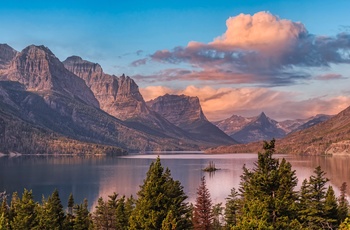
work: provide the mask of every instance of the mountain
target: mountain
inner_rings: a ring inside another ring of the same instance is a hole
[[[325,121],[331,118],[332,117],[331,115],[319,114],[306,119],[287,120],[279,122],[278,123],[278,124],[286,133],[287,134],[305,129],[317,124]]]
[[[102,110],[115,117],[124,121],[125,124],[134,129],[154,135],[174,138],[190,143],[194,146],[201,143],[195,143],[188,134],[149,108],[143,98],[139,91],[138,85],[130,77],[123,75],[119,77],[104,73],[103,70],[99,64],[87,61],[77,56],[72,56],[63,61],[65,68],[85,81],[97,99]]]
[[[13,48],[6,44],[0,44],[0,69],[1,69],[8,65],[12,59],[16,56],[17,52],[17,51],[13,49]]]
[[[203,112],[199,101],[198,97],[193,97],[182,95],[172,95],[166,94],[146,103],[150,108],[158,113],[169,121],[173,124],[184,130],[188,132],[191,137],[198,141],[202,142],[207,146],[214,146],[220,143],[220,144],[224,145],[238,143],[235,141],[214,125],[208,121]]]
[[[99,104],[90,88],[86,85],[85,81],[66,69],[63,65],[47,47],[31,45],[11,58],[5,52],[0,54],[1,62],[5,63],[0,70],[0,111],[2,115],[1,120],[3,124],[0,128],[5,127],[4,135],[0,134],[6,144],[5,151],[14,151],[19,148],[11,144],[18,140],[17,145],[22,145],[20,140],[34,136],[38,133],[46,140],[42,145],[46,143],[48,152],[54,152],[56,136],[69,141],[65,143],[88,143],[80,145],[82,149],[90,145],[100,146],[100,149],[105,149],[118,147],[132,151],[157,150],[188,150],[199,149],[196,145],[159,133],[150,133],[135,129],[124,122],[106,113],[99,108]],[[13,130],[9,130],[18,120],[21,125],[16,129],[26,131],[13,133]],[[36,145],[35,141],[40,142],[40,138],[32,141],[31,146]],[[24,149],[26,153],[35,151],[31,149]],[[81,148],[78,145],[71,148]]]
[[[238,131],[230,135],[230,136],[236,140],[241,143],[246,143],[253,142],[261,140],[269,140],[273,138],[277,139],[285,136],[285,132],[280,128],[278,127],[277,122],[269,118],[262,112],[259,116],[247,124],[242,128]]]
[[[248,118],[236,115],[232,115],[231,117],[220,121],[214,122],[212,123],[215,125],[223,131],[230,136],[242,129],[245,126],[257,118],[255,117]]]
[[[324,154],[341,155],[346,155],[350,154],[350,107],[349,107],[336,115],[323,122],[319,123],[301,131],[296,131],[279,140],[276,140],[276,152],[281,153],[308,155],[320,155]],[[248,144],[225,146],[209,149],[208,152],[215,153],[256,152],[261,150],[262,142],[256,142]]]
[[[130,119],[150,113],[142,96],[139,91],[137,84],[130,78],[123,75],[119,78],[113,75],[105,74],[102,68],[99,64],[90,62],[82,59],[81,57],[76,56],[72,56],[63,61],[65,68],[73,73],[85,81],[85,82],[93,92],[100,104],[100,108],[113,116],[122,120]]]
[[[99,105],[92,92],[86,85],[85,82],[64,68],[63,64],[54,55],[47,47],[30,45],[21,52],[16,54],[6,68],[2,68],[0,75],[0,80],[15,81],[24,85],[26,90],[49,95],[47,92],[51,92],[53,94],[78,99],[89,105],[93,106],[97,108]],[[46,99],[50,100],[48,96]]]
[[[322,114],[311,117],[306,119],[302,119],[288,120],[278,122],[268,117],[263,113],[256,117],[250,117],[248,118],[236,115],[233,115],[229,118],[219,121],[213,123],[227,134],[233,138],[241,143],[246,143],[253,142],[261,140],[269,140],[273,138],[281,138],[292,132],[299,131],[305,129],[322,122],[328,120],[331,116]]]

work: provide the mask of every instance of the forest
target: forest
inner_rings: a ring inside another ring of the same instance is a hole
[[[89,211],[87,199],[80,203],[75,203],[73,195],[70,195],[66,207],[62,205],[58,190],[54,190],[48,198],[42,197],[42,202],[35,202],[32,191],[25,189],[21,196],[16,192],[9,196],[4,192],[0,194],[1,203],[0,214],[0,230],[7,229],[19,230],[30,229],[48,229],[87,230],[94,229],[105,230],[109,229],[132,230],[138,229],[155,230],[174,230],[193,229],[197,230],[268,229],[350,229],[349,205],[346,193],[347,186],[344,182],[340,189],[340,195],[336,197],[333,187],[327,184],[328,180],[324,171],[319,167],[315,167],[313,175],[303,181],[300,190],[296,190],[297,182],[296,172],[292,168],[291,164],[284,159],[280,160],[273,157],[275,149],[275,139],[268,142],[264,142],[263,151],[258,153],[258,159],[253,168],[249,169],[244,166],[239,187],[233,188],[226,199],[226,203],[213,204],[206,183],[205,177],[202,177],[200,185],[197,189],[197,195],[194,204],[187,202],[187,197],[180,182],[172,178],[170,170],[163,167],[159,156],[150,166],[143,183],[140,187],[136,197],[131,197],[120,196],[116,193],[109,195],[107,199],[99,198],[96,207]]]

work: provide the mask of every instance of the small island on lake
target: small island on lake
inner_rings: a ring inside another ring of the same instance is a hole
[[[215,163],[212,161],[210,161],[207,166],[203,169],[202,170],[206,172],[213,172],[219,170],[221,170],[215,167]]]

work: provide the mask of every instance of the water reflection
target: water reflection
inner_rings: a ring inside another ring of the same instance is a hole
[[[158,156],[148,154],[123,157],[89,157],[55,156],[23,156],[14,158],[0,157],[0,191],[6,190],[9,194],[14,191],[23,192],[23,188],[32,189],[36,200],[40,201],[42,194],[47,197],[56,188],[58,189],[64,205],[66,204],[69,195],[72,191],[76,202],[80,202],[85,198],[89,199],[90,206],[94,207],[99,196],[106,197],[114,192],[125,196],[135,195],[143,181],[150,164]],[[257,159],[257,154],[236,154],[206,155],[197,153],[195,154],[183,154],[161,155],[162,166],[170,168],[174,180],[180,180],[185,192],[189,197],[189,202],[194,202],[201,177],[206,176],[207,185],[214,203],[225,202],[225,198],[230,194],[230,190],[234,187],[238,188],[243,165],[251,169]],[[337,192],[344,181],[350,186],[350,157],[328,157],[275,155],[280,158],[284,157],[291,163],[297,174],[300,186],[302,180],[312,175],[314,168],[320,165],[327,174],[326,175]],[[219,170],[212,174],[201,171],[212,160]]]

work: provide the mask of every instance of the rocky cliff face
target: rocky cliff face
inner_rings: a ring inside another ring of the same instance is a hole
[[[99,107],[98,103],[90,89],[86,86],[85,82],[67,70],[63,65],[47,47],[30,45],[21,52],[16,54],[16,55],[10,62],[7,68],[3,68],[0,74],[0,80],[7,80],[19,82],[25,86],[26,90],[34,91],[48,95],[47,93],[57,93],[71,98],[75,98],[95,107]],[[50,100],[47,96],[47,100],[50,101]]]
[[[151,107],[151,109],[159,113],[169,121],[179,127],[187,129],[190,128],[187,126],[199,121],[208,122],[208,120],[204,115],[198,99],[197,97],[191,97],[183,95],[171,95],[167,94],[157,98],[146,103]]]
[[[170,137],[178,139],[185,143],[191,143],[194,148],[198,148],[196,141],[191,139],[187,133],[164,118],[154,111],[149,109],[139,91],[137,84],[130,77],[123,75],[118,77],[104,73],[103,70],[99,64],[90,62],[76,56],[73,56],[66,59],[63,63],[67,69],[78,76],[83,79],[93,92],[100,104],[101,109],[113,116],[124,121],[126,125],[135,129],[152,135],[156,135],[160,137]]]
[[[90,62],[76,56],[73,56],[68,58],[63,62],[65,67],[70,71],[84,80],[93,92],[97,100],[99,101],[101,109],[121,120],[131,119],[149,114],[150,112],[145,103],[136,83],[131,78],[124,75],[118,77],[111,75],[105,74],[99,64]]]
[[[192,138],[203,143],[207,147],[220,144],[228,144],[237,143],[235,141],[214,125],[208,121],[203,112],[198,97],[191,97],[183,95],[171,95],[167,94],[157,98],[146,103],[150,108],[158,113],[172,123],[184,130],[187,131]]]
[[[11,47],[6,44],[0,44],[0,69],[1,69],[8,65],[11,61],[16,56],[17,52],[16,50],[15,50]]]

